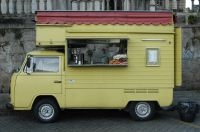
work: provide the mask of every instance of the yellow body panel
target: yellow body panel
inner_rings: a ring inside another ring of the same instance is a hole
[[[174,29],[173,25],[168,25],[164,26],[160,25],[156,26],[152,25],[37,25],[36,30],[36,45],[41,46],[54,46],[63,45],[66,49],[67,41],[65,40],[72,38],[124,38],[128,39],[127,56],[128,54],[128,65],[121,67],[115,66],[94,67],[96,66],[86,67],[75,67],[67,65],[67,50],[65,50],[65,55],[59,59],[61,62],[60,73],[56,75],[52,75],[48,79],[48,74],[45,79],[38,79],[39,75],[42,78],[46,75],[39,74],[35,75],[28,75],[22,72],[23,67],[16,77],[16,82],[12,84],[11,96],[15,109],[30,109],[33,102],[36,97],[42,95],[51,95],[55,97],[62,108],[117,108],[122,109],[131,101],[156,101],[161,106],[167,106],[171,105],[173,98],[173,88],[175,84],[180,84],[181,79],[179,75],[181,71],[177,69],[180,68],[181,64],[180,58],[176,51],[176,43],[180,43],[180,41],[175,40]],[[155,48],[159,50],[159,62],[157,66],[151,66],[147,65],[147,48]],[[62,80],[62,84],[56,88],[48,82],[55,79],[57,76]],[[45,53],[41,52],[32,52],[33,55],[59,55],[52,52]],[[31,81],[27,80],[31,77]],[[176,63],[176,70],[175,67],[175,62]]]
[[[176,28],[175,31],[176,32],[175,37],[176,38],[175,41],[176,42],[175,49],[175,79],[176,77],[175,84],[177,86],[181,86],[182,82],[182,32],[181,28]]]
[[[140,40],[143,38],[148,38],[149,35],[128,35],[129,38],[128,43],[128,67],[72,67],[66,66],[66,70],[68,74],[66,77],[66,103],[67,107],[99,107],[111,107],[122,108],[126,106],[129,101],[137,100],[141,100],[158,101],[161,106],[167,106],[171,104],[173,96],[172,88],[174,87],[174,52],[173,35],[163,36],[167,38],[171,36],[170,40],[169,39],[165,42],[144,42]],[[150,67],[146,66],[146,48],[150,47],[155,47],[160,49],[160,63],[158,67]],[[155,35],[155,34],[150,36],[152,37],[159,38],[163,35]],[[171,41],[170,45],[167,41]],[[118,36],[120,34],[115,34]]]
[[[138,34],[142,34],[146,33],[147,34],[149,38],[155,38],[154,35],[152,36],[151,34],[172,34],[174,33],[174,29],[173,25],[164,26],[160,25],[156,26],[150,25],[70,25],[72,26],[65,25],[67,26],[61,25],[37,25],[36,28],[36,45],[39,46],[48,46],[65,45],[66,43],[66,39],[74,37],[79,38],[107,38],[111,37],[120,38],[125,38],[129,36],[126,36],[134,33]]]
[[[65,36],[65,27],[61,26],[48,26],[47,29],[45,25],[43,28],[43,26],[39,28],[37,26],[36,29],[37,33],[36,34],[36,42],[37,40],[36,45],[38,45],[39,46],[45,43],[45,44],[54,46],[55,44],[58,45],[65,45],[65,38],[64,40]]]

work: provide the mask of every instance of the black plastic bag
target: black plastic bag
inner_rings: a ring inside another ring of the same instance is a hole
[[[178,112],[181,120],[187,122],[193,122],[195,119],[196,115],[199,111],[199,105],[197,103],[190,101],[186,102],[179,102],[176,107],[176,109]]]

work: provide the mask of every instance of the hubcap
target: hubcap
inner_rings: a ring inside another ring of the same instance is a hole
[[[145,102],[141,102],[137,104],[135,108],[135,112],[137,115],[138,116],[142,118],[144,118],[148,116],[149,116],[149,115],[151,112],[151,108],[149,104]]]
[[[48,104],[44,104],[40,106],[39,109],[39,115],[43,120],[47,120],[51,119],[54,115],[54,107],[53,109],[52,105]]]

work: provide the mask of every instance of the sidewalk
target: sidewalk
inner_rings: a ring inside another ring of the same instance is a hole
[[[0,109],[6,109],[5,104],[10,101],[9,96],[9,94],[7,93],[0,93]]]
[[[175,91],[174,94],[174,99],[173,104],[175,104],[180,101],[189,101],[187,100],[193,101],[199,104],[200,104],[200,91]],[[0,93],[0,109],[6,109],[5,105],[8,101],[9,103],[9,94],[7,93]]]

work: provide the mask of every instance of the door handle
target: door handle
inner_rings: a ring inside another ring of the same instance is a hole
[[[62,81],[55,80],[54,83],[62,83]]]

